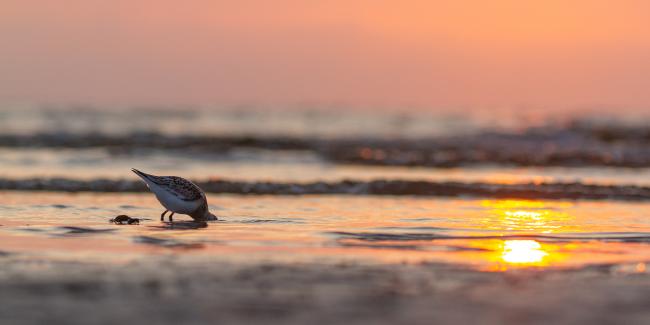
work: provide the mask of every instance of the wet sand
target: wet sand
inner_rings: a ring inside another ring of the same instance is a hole
[[[134,261],[121,265],[67,261],[22,259],[18,256],[1,256],[0,281],[0,316],[9,324],[113,324],[117,323],[186,324],[212,323],[231,324],[334,324],[426,324],[435,323],[458,324],[647,324],[650,317],[650,274],[641,272],[640,266],[594,266],[576,271],[523,270],[501,273],[480,272],[436,264],[397,265],[327,264],[229,263],[197,261],[176,256]]]

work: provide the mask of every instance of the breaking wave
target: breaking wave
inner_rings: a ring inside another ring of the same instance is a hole
[[[138,151],[135,149],[186,150],[190,152],[221,153],[238,148],[256,148],[272,150],[297,150],[313,152],[325,160],[335,163],[371,165],[450,167],[484,164],[502,164],[522,166],[580,166],[650,167],[650,128],[641,126],[633,127],[593,125],[576,123],[561,127],[532,128],[519,132],[494,132],[484,131],[479,133],[431,138],[400,138],[396,139],[376,138],[315,138],[290,136],[234,135],[230,136],[208,135],[172,135],[154,132],[150,133],[107,134],[95,133],[80,134],[76,133],[4,134],[0,136],[0,147],[22,148],[29,147],[64,148],[103,148],[112,152],[123,154]]]
[[[221,180],[194,181],[207,192],[218,193],[269,195],[296,195],[319,194],[356,195],[405,195],[443,197],[475,197],[531,199],[580,199],[601,200],[605,199],[618,200],[650,200],[650,187],[627,185],[594,185],[579,183],[547,183],[507,184],[444,182],[397,180],[385,180],[363,181],[347,180],[335,182],[289,183],[275,182],[252,182]],[[59,178],[34,178],[30,179],[0,179],[0,190],[90,192],[140,192],[149,191],[140,180],[118,180],[106,179],[82,180]]]

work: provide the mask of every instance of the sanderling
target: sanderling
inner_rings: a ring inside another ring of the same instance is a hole
[[[199,187],[190,181],[180,177],[174,176],[156,176],[144,173],[136,169],[132,169],[133,172],[143,179],[149,188],[156,196],[159,201],[166,209],[161,215],[161,221],[163,221],[166,213],[171,211],[168,221],[173,222],[172,216],[176,213],[189,215],[195,220],[199,221],[212,220],[217,220],[216,216],[209,212],[207,201],[205,194]]]

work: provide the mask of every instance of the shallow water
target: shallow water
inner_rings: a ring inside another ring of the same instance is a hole
[[[106,262],[121,262],[163,255],[189,255],[204,260],[243,263],[258,263],[267,261],[336,263],[341,262],[380,263],[444,263],[488,271],[501,271],[525,268],[547,269],[564,268],[580,268],[597,264],[616,264],[632,272],[646,272],[646,262],[650,261],[650,219],[646,216],[650,203],[443,199],[396,197],[304,196],[249,196],[223,195],[210,197],[211,208],[222,218],[206,227],[197,226],[184,216],[175,216],[174,226],[159,221],[160,206],[151,194],[70,194],[39,192],[1,192],[0,197],[0,239],[3,253],[19,256]],[[140,225],[114,225],[107,221],[120,213],[143,219]]]
[[[0,185],[15,191],[0,192],[0,258],[10,256],[116,263],[162,256],[188,256],[203,260],[243,263],[281,262],[442,263],[488,271],[519,269],[584,268],[591,265],[612,264],[627,272],[645,273],[650,255],[650,135],[646,117],[621,121],[556,118],[529,118],[513,116],[475,116],[469,117],[402,114],[273,111],[255,112],[192,110],[8,110],[0,110]],[[157,175],[177,175],[196,180],[213,192],[276,194],[272,195],[208,195],[213,208],[222,219],[203,228],[178,215],[173,226],[159,221],[160,206],[151,193],[99,193],[145,190],[130,170],[132,166]],[[107,221],[121,213],[142,219],[140,225],[113,225]],[[24,190],[93,191],[98,193],[29,192]],[[539,200],[497,199],[493,197],[527,197]],[[279,195],[281,194],[331,193],[327,195]],[[539,198],[563,199],[546,201]]]

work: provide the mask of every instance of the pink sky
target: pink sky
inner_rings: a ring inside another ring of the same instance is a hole
[[[277,106],[314,104],[362,107],[439,109],[448,108],[568,108],[585,107],[650,108],[650,1],[640,0],[603,1],[599,0],[529,1],[514,0],[414,1],[292,1],[288,0],[192,1],[133,0],[129,1],[72,0],[60,1],[4,0],[0,8],[0,103],[84,103],[100,105],[237,105]]]

